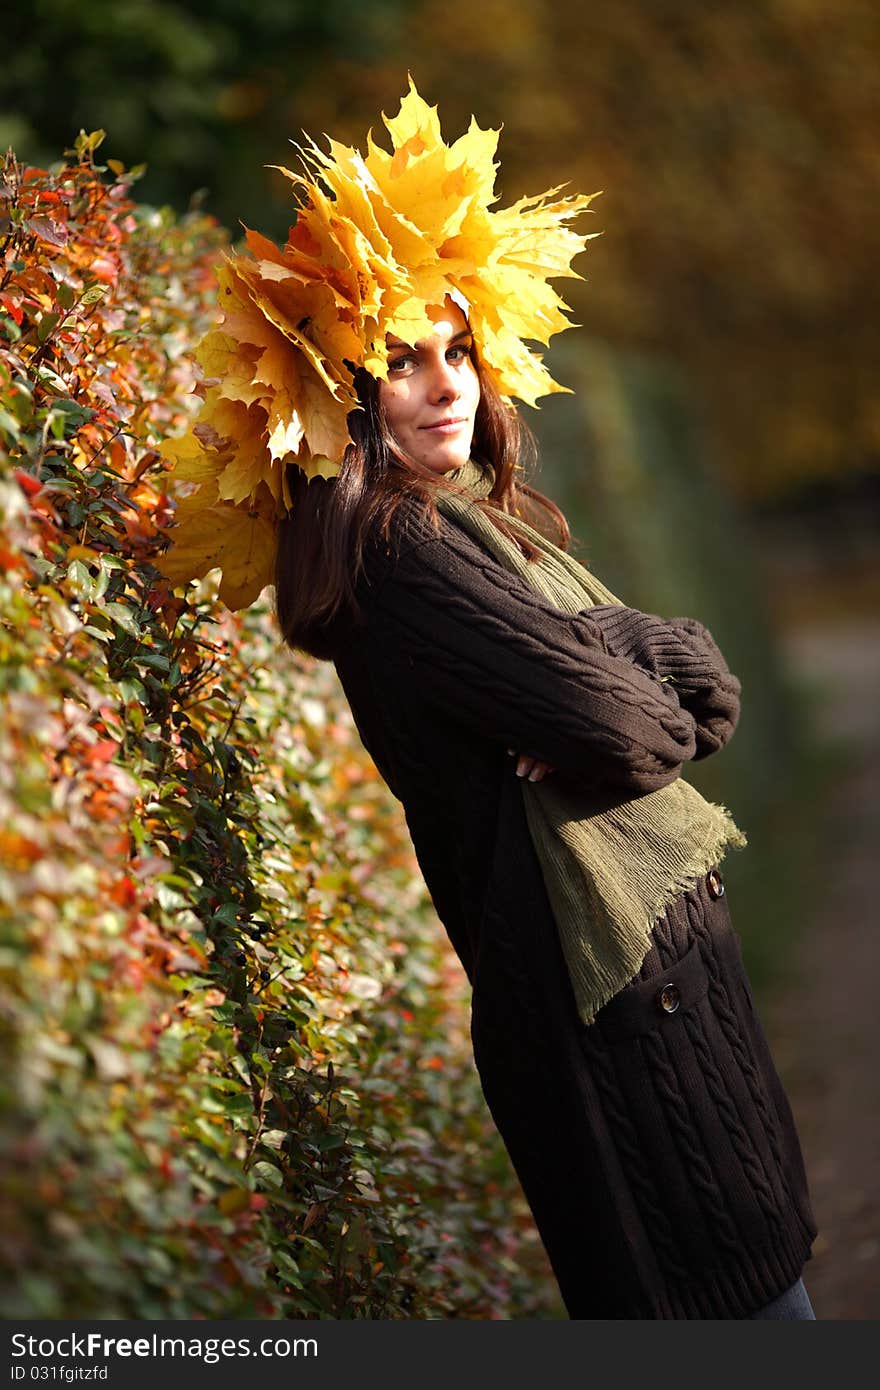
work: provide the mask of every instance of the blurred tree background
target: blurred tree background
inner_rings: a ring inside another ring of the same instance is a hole
[[[458,136],[474,113],[481,127],[502,127],[498,192],[502,205],[559,183],[584,193],[604,190],[580,229],[602,232],[577,264],[585,279],[560,285],[580,328],[550,347],[550,368],[576,395],[551,397],[530,419],[542,449],[541,486],[564,505],[586,559],[626,602],[663,614],[690,613],[709,624],[744,684],[743,717],[730,751],[687,774],[705,793],[727,802],[750,839],[749,850],[725,867],[751,968],[760,981],[770,982],[826,873],[824,799],[847,772],[847,742],[817,745],[810,732],[828,687],[821,669],[795,681],[787,655],[804,627],[820,634],[814,650],[829,651],[843,617],[871,623],[880,590],[877,550],[880,495],[880,402],[876,390],[878,297],[873,209],[880,180],[878,132],[880,8],[870,0],[703,0],[619,0],[615,6],[558,6],[543,0],[483,0],[479,6],[451,7],[434,0],[187,0],[14,0],[4,22],[7,60],[0,71],[0,144],[30,163],[51,166],[80,130],[106,129],[108,155],[146,170],[137,190],[145,204],[210,212],[237,238],[241,221],[282,242],[292,217],[288,182],[266,166],[291,163],[302,131],[362,146],[368,126],[381,138],[380,111],[395,114],[410,70],[423,97],[438,105],[445,138]],[[839,850],[852,830],[847,822],[830,837]]]

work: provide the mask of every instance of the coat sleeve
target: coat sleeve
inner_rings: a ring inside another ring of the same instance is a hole
[[[629,660],[609,654],[599,626],[585,613],[567,615],[536,593],[526,581],[502,567],[462,529],[445,521],[441,535],[410,546],[389,563],[373,589],[369,617],[371,645],[381,654],[385,678],[401,681],[405,694],[442,718],[463,722],[472,733],[547,761],[562,775],[640,796],[674,780],[696,751],[695,722],[672,689]]]
[[[731,671],[709,630],[695,618],[681,617],[665,620],[658,616],[620,605],[601,605],[585,610],[600,629],[610,653],[635,663],[659,679],[671,682],[681,704],[694,717],[697,748],[693,760],[704,758],[717,751],[728,742],[738,724],[740,709],[741,683]]]

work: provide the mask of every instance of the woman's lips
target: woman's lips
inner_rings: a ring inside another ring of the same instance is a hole
[[[456,417],[437,422],[437,423],[419,427],[423,431],[439,433],[452,433],[468,423],[466,417]]]

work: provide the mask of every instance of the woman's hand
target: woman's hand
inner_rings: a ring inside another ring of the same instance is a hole
[[[541,780],[548,772],[554,771],[553,766],[529,755],[522,754],[517,757],[516,774],[521,777],[526,777],[533,782]],[[516,756],[515,749],[508,749],[507,753],[511,756]]]

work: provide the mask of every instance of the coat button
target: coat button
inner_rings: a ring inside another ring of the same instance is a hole
[[[721,873],[718,869],[714,868],[708,872],[706,878],[707,886],[712,897],[718,899],[724,895],[725,889]]]
[[[681,1000],[681,996],[679,988],[673,983],[667,983],[658,992],[656,997],[659,1008],[665,1012],[671,1014],[677,1011],[680,1006]]]

